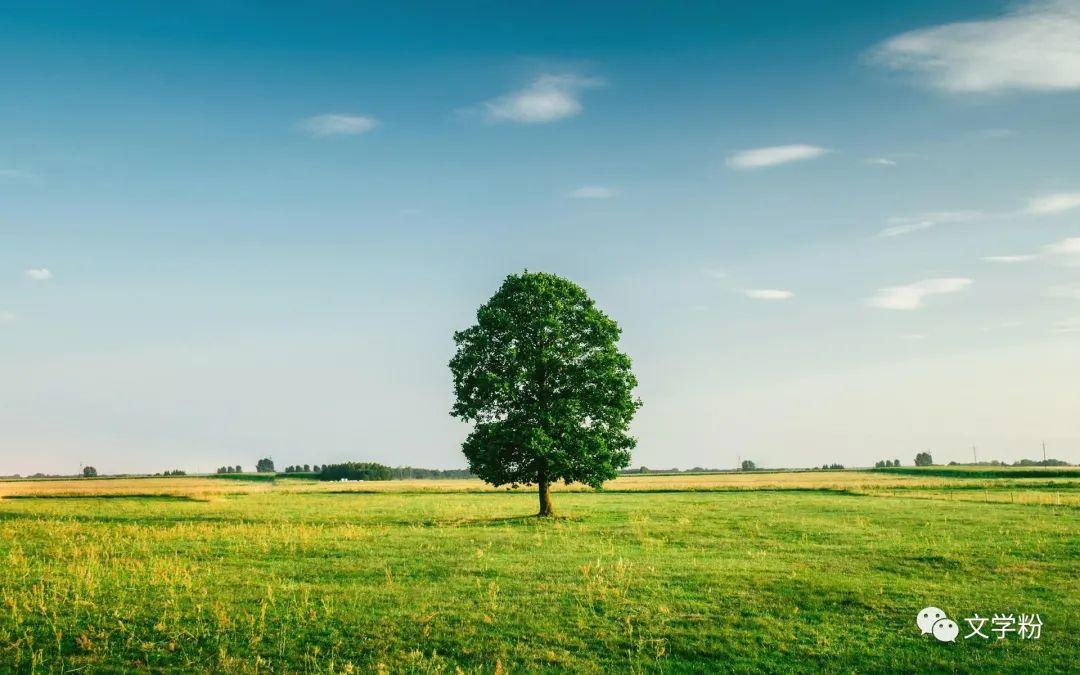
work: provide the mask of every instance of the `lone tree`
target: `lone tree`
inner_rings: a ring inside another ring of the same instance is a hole
[[[929,452],[921,452],[916,455],[914,462],[915,466],[929,466],[933,464],[933,459]]]
[[[614,321],[599,310],[581,287],[554,274],[525,272],[508,276],[494,296],[477,311],[477,324],[453,335],[458,350],[450,363],[457,400],[450,414],[475,425],[462,448],[473,474],[494,485],[538,485],[539,516],[553,515],[549,486],[555,481],[578,482],[597,488],[627,466],[636,441],[628,432],[629,423],[641,403],[632,393],[637,382],[631,371],[631,360],[616,347],[621,330]]]
[[[85,466],[82,470],[82,476],[88,478],[93,477],[97,477],[98,473],[95,467],[91,466]]]
[[[264,458],[257,461],[256,466],[256,471],[260,473],[267,472],[275,472],[275,467],[273,461],[269,458]]]

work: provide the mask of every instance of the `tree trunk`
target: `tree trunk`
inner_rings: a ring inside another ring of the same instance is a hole
[[[550,493],[550,485],[545,476],[541,476],[538,482],[539,506],[538,517],[547,517],[553,515],[553,510]]]

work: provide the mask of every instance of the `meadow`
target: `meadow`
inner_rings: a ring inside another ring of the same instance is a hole
[[[203,477],[0,482],[0,670],[23,672],[207,671],[236,672],[791,671],[1068,671],[1080,655],[1080,473],[989,476],[957,470],[948,475],[883,470],[626,476],[611,482],[603,492],[564,487],[555,496],[556,518],[536,519],[535,493],[492,489],[475,480],[326,483],[294,478],[256,481]],[[1016,636],[963,639],[973,615],[1038,613],[1044,625],[1039,640]],[[961,637],[949,644],[919,633],[914,615],[926,605],[940,607],[960,624]]]

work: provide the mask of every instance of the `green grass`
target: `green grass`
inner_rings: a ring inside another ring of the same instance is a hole
[[[534,495],[513,493],[343,494],[272,491],[199,500],[147,498],[33,498],[0,500],[0,671],[109,672],[121,670],[279,672],[569,670],[594,672],[984,670],[1003,672],[1068,671],[1080,656],[1080,511],[1075,504],[950,500],[947,488],[937,488],[918,499],[918,490],[861,494],[799,490],[662,493],[556,493],[557,520],[536,520]],[[966,640],[963,616],[1038,612],[1045,623],[1041,640]],[[950,645],[918,634],[915,613],[928,604],[941,607],[961,625],[961,639]],[[1045,490],[1039,485],[1008,490]]]

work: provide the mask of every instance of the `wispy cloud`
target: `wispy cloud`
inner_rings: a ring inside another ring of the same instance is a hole
[[[974,222],[987,216],[983,212],[975,210],[957,210],[953,211],[943,211],[929,212],[910,217],[893,217],[888,220],[889,226],[878,232],[878,236],[886,238],[900,236],[931,228],[941,224],[952,224]]]
[[[1057,91],[1080,89],[1080,3],[1075,0],[1046,0],[1024,4],[1000,17],[986,20],[951,23],[907,32],[887,40],[870,53],[873,62],[895,70],[916,73],[926,85],[951,93],[978,93],[1014,90]]]
[[[592,186],[582,186],[567,193],[568,197],[574,199],[608,199],[614,197],[616,193],[614,189],[602,186],[590,185]]]
[[[794,297],[794,293],[788,290],[772,289],[747,289],[743,291],[747,297],[755,299],[773,301],[790,299]]]
[[[28,278],[37,281],[46,281],[52,279],[53,276],[50,270],[43,268],[32,268],[25,270],[24,274]]]
[[[1038,215],[1052,215],[1062,213],[1080,207],[1080,192],[1064,192],[1040,196],[1029,200],[1026,211],[1031,214]]]
[[[1080,256],[1080,237],[1070,237],[1062,240],[1053,244],[1048,245],[1044,248],[1044,252],[1048,255]]]
[[[921,281],[906,285],[882,288],[873,296],[867,299],[867,304],[880,308],[894,310],[915,310],[923,307],[925,298],[936,295],[955,293],[963,290],[973,283],[971,279],[963,278],[935,278]]]
[[[484,106],[486,118],[492,122],[513,122],[527,124],[550,123],[580,114],[584,109],[579,97],[584,90],[597,87],[603,84],[602,80],[571,74],[545,74],[537,78],[526,88],[512,92],[486,102]]]
[[[728,167],[741,170],[765,168],[789,163],[817,158],[829,152],[827,148],[806,144],[794,144],[790,145],[773,146],[744,150],[731,155],[727,160]]]
[[[894,237],[909,234],[921,230],[928,229],[935,226],[937,222],[930,220],[919,221],[894,225],[881,230],[877,235],[881,237]]]
[[[5,323],[14,321],[16,319],[16,315],[9,311],[0,311],[0,323]]]
[[[1054,243],[1043,246],[1040,252],[1010,255],[1004,255],[986,256],[982,258],[984,261],[998,263],[1018,263],[1044,259],[1052,259],[1070,264],[1080,262],[1080,237],[1070,237]]]
[[[1080,207],[1080,192],[1060,192],[1030,198],[1022,209],[1010,211],[987,212],[976,210],[959,210],[928,212],[911,216],[889,218],[887,222],[888,226],[878,232],[878,237],[894,237],[908,234],[940,225],[970,223],[1008,218],[1020,218],[1034,216],[1049,216],[1064,213]],[[1028,258],[1013,256],[992,256],[994,262],[1020,262]]]
[[[868,164],[888,167],[895,166],[899,163],[897,161],[886,157],[877,157],[875,158],[869,158],[865,160]]]
[[[1008,263],[1006,264],[1026,262],[1037,259],[1039,256],[1036,254],[1018,254],[1014,255],[1006,255],[986,256],[981,259],[985,261],[997,263]]]
[[[355,136],[369,132],[378,126],[378,120],[372,116],[342,113],[330,113],[313,116],[305,119],[299,124],[302,130],[315,137],[343,136]]]

